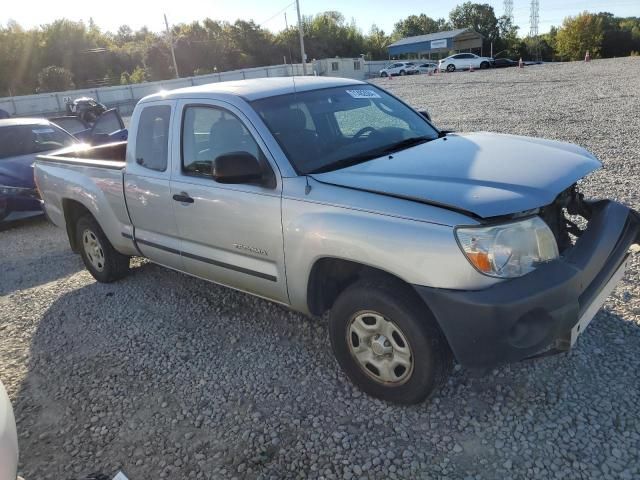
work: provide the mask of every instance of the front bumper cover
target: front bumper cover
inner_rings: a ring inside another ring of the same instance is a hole
[[[490,368],[503,363],[512,362],[554,351],[570,349],[572,329],[627,259],[631,245],[640,243],[640,214],[616,202],[606,200],[592,203],[593,214],[587,228],[573,246],[560,258],[541,266],[523,277],[503,281],[487,289],[476,291],[447,290],[420,286],[415,287],[436,318],[458,362],[464,366],[474,368]]]

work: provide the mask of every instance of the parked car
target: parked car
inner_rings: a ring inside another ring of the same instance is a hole
[[[426,74],[435,72],[438,68],[438,65],[436,63],[429,62],[423,63],[413,65],[408,68],[406,73],[410,75],[417,74]]]
[[[17,476],[18,454],[18,444],[15,420],[10,400],[1,381],[0,384],[0,480],[16,480]]]
[[[409,69],[414,66],[414,62],[396,62],[387,66],[379,71],[380,77],[399,76],[397,75],[403,76],[407,74]]]
[[[493,60],[491,57],[481,57],[471,53],[461,53],[444,58],[439,61],[438,67],[440,71],[445,71],[452,72],[456,70],[466,70],[472,67],[475,69],[485,69],[490,67]]]
[[[41,202],[34,183],[33,164],[38,154],[69,146],[79,142],[70,134],[56,125],[44,119],[13,118],[0,121],[0,221],[15,218],[22,218],[43,214]]]
[[[494,68],[518,67],[519,62],[511,59],[505,58],[497,58],[492,61],[491,66]]]
[[[426,117],[377,86],[344,78],[302,77],[294,83],[284,77],[219,83],[175,90],[146,97],[135,106],[129,141],[86,150],[73,147],[39,158],[34,171],[50,220],[67,231],[72,250],[80,254],[87,269],[99,282],[112,282],[128,275],[130,256],[144,256],[156,263],[271,300],[308,315],[320,316],[329,311],[329,339],[338,362],[352,381],[369,394],[393,402],[414,403],[425,399],[447,376],[454,358],[464,367],[488,369],[504,363],[571,349],[624,273],[631,245],[640,242],[640,214],[612,200],[585,200],[575,183],[602,165],[582,147],[555,141],[489,133],[452,133],[438,129]],[[581,216],[587,225],[580,228],[564,214]]]
[[[95,119],[93,123],[89,123],[79,116],[66,116],[50,118],[49,120],[67,131],[76,137],[79,141],[93,145],[97,145],[101,144],[127,140],[128,132],[120,115],[116,109],[111,109],[102,113]]]
[[[0,109],[0,120],[10,118],[11,116],[8,112],[2,109]]]

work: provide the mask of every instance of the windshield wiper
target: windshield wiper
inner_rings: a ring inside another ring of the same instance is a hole
[[[389,154],[406,149],[413,146],[433,140],[433,138],[425,136],[421,136],[417,137],[411,137],[389,145],[339,160],[313,170],[307,173],[313,174],[316,173],[323,173],[344,168]]]
[[[405,139],[385,147],[382,152],[384,154],[392,153],[406,149],[419,144],[425,143],[429,141],[433,140],[433,138],[425,136],[421,136],[417,137],[413,137]]]

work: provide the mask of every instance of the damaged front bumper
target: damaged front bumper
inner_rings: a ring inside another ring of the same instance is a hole
[[[592,216],[587,227],[573,247],[566,250],[561,258],[543,265],[523,277],[504,281],[484,290],[473,291],[446,290],[420,286],[415,287],[436,318],[459,363],[471,368],[490,368],[500,364],[568,350],[586,327],[623,275],[632,245],[640,243],[640,214],[616,202],[606,200],[592,203]]]

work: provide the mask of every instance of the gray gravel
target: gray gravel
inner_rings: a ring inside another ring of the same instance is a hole
[[[331,355],[325,321],[310,320],[276,305],[140,261],[129,278],[112,285],[98,285],[69,250],[63,232],[40,220],[0,231],[0,375],[14,402],[22,446],[20,472],[28,479],[75,479],[95,471],[110,474],[121,468],[133,479],[266,478],[452,478],[459,479],[640,478],[640,291],[638,259],[574,349],[566,355],[507,366],[480,378],[457,368],[447,385],[431,402],[412,407],[392,406],[365,396],[348,382]],[[638,188],[640,156],[640,59],[621,59],[560,65],[403,78],[376,81],[418,107],[428,107],[439,126],[460,130],[487,130],[548,137],[579,143],[598,154],[606,168],[583,182],[587,195],[613,197],[640,209]]]

